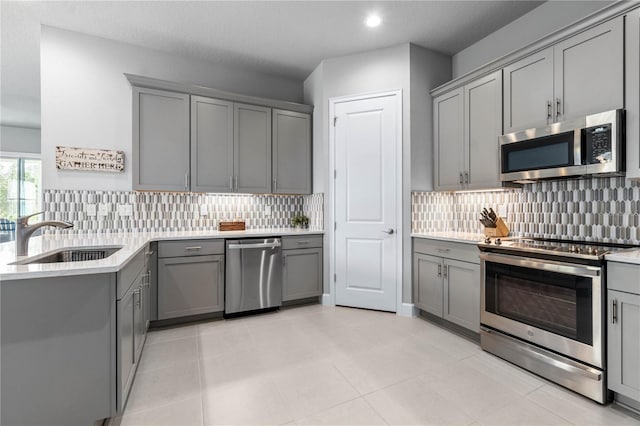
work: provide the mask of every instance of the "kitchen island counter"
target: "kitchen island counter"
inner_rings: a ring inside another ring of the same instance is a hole
[[[280,236],[324,234],[323,230],[299,230],[291,228],[275,228],[269,229],[238,231],[186,231],[143,233],[132,232],[128,233],[119,233],[56,235],[49,235],[34,237],[30,239],[28,256],[15,257],[15,241],[0,244],[0,281],[50,277],[55,277],[117,272],[150,242],[168,240],[224,239],[228,238],[261,237],[275,237]],[[32,264],[26,265],[11,265],[17,260],[21,260],[63,248],[89,248],[98,246],[122,246],[120,250],[105,259],[88,261]]]

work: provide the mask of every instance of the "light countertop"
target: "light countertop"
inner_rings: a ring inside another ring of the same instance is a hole
[[[179,240],[221,238],[225,239],[232,238],[286,236],[323,234],[325,231],[309,230],[299,230],[288,228],[269,229],[238,231],[183,231],[179,232],[131,233],[120,233],[61,235],[57,236],[51,235],[30,238],[28,256],[16,258],[15,253],[15,241],[0,244],[0,281],[9,280],[117,272],[123,267],[141,250],[150,242],[165,240]],[[92,246],[123,246],[117,252],[105,259],[89,261],[53,263],[45,264],[9,265],[13,262],[62,248],[88,248]]]
[[[612,261],[625,263],[636,264],[640,265],[640,249],[632,249],[632,250],[616,252],[616,253],[605,255],[605,259],[608,261]]]
[[[417,233],[412,233],[410,237],[419,238],[432,239],[446,241],[463,243],[474,244],[474,245],[484,240],[485,236],[480,233],[472,233],[452,231],[437,231],[439,232]]]

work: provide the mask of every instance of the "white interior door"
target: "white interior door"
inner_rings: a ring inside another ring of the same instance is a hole
[[[399,201],[397,197],[397,149],[401,141],[399,111],[401,107],[399,92],[333,103],[334,121],[333,129],[335,177],[334,196],[335,234],[335,304],[396,312],[397,303],[397,252],[399,245],[397,226],[397,210]]]

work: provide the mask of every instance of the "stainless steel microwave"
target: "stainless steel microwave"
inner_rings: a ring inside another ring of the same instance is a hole
[[[500,179],[504,182],[522,182],[545,179],[572,177],[596,174],[621,174],[624,170],[624,110],[619,109],[590,115],[569,121],[554,123],[545,127],[529,129],[500,136],[500,160],[501,168]]]

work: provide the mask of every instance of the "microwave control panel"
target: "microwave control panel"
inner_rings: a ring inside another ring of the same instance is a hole
[[[586,154],[586,160],[585,164],[605,164],[612,161],[612,125],[609,123],[583,129],[584,135],[585,148],[583,152]]]

